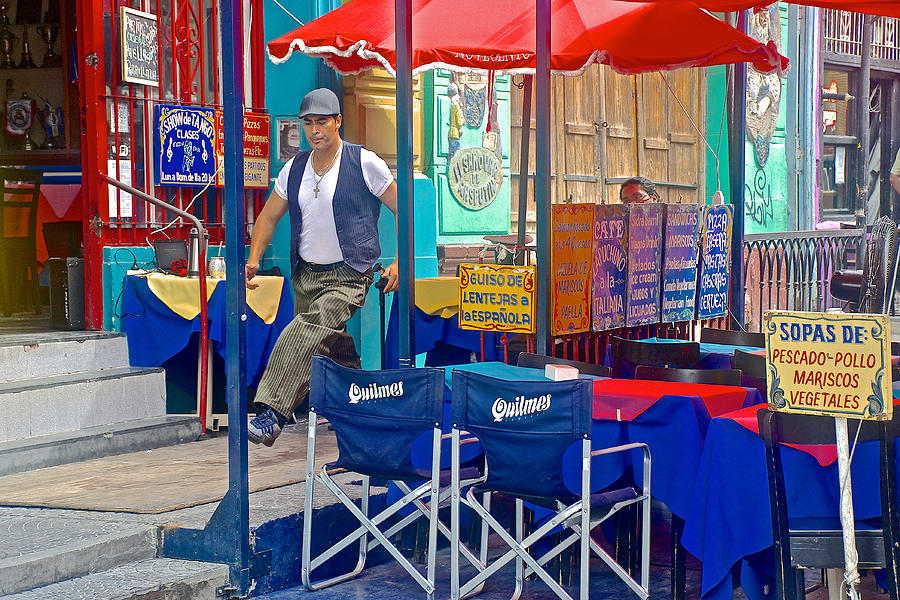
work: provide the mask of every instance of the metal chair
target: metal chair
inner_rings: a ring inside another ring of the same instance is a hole
[[[734,369],[727,370],[723,369],[712,370],[702,369],[688,369],[639,365],[635,369],[635,379],[706,384],[740,386],[742,381],[742,374],[740,370]]]
[[[454,371],[452,383],[452,407],[451,600],[458,600],[476,592],[484,582],[511,561],[515,560],[516,599],[522,595],[525,578],[534,573],[560,598],[569,600],[573,597],[547,572],[545,565],[561,552],[577,543],[579,559],[579,598],[587,600],[589,592],[589,563],[592,556],[598,556],[641,599],[649,598],[650,480],[651,461],[646,444],[634,443],[592,451],[591,432],[592,384],[587,379],[557,382],[511,381],[470,372]],[[592,528],[629,506],[642,507],[641,581],[636,580],[589,536]],[[509,548],[463,584],[460,570],[459,512],[462,505],[470,507]],[[644,456],[640,490],[630,486],[591,494],[591,457],[640,449]],[[459,463],[460,441],[463,430],[473,435],[484,445],[488,463],[486,480],[463,493]],[[515,532],[512,536],[492,513],[490,505],[478,500],[477,494],[484,491],[501,492],[515,500]],[[550,509],[553,515],[526,536],[523,532],[524,501]],[[562,539],[542,555],[534,556],[531,551],[536,542],[558,527],[563,528]],[[565,472],[570,474],[568,486]]]
[[[619,378],[625,376],[624,368],[627,362],[633,365],[647,365],[686,368],[693,367],[700,359],[700,352],[699,343],[694,342],[682,343],[672,343],[629,340],[615,336],[610,337],[610,354],[612,361],[612,376]]]
[[[434,598],[437,540],[438,532],[450,538],[450,529],[438,521],[438,509],[442,499],[440,490],[444,373],[441,369],[426,368],[368,371],[345,368],[327,358],[317,355],[312,358],[309,410],[308,451],[302,549],[302,581],[307,590],[317,590],[354,578],[363,571],[368,551],[381,544],[425,592],[430,600]],[[316,557],[312,556],[315,483],[323,484],[349,511],[360,524],[356,529]],[[389,539],[421,518],[428,520],[428,545],[424,577]],[[317,417],[325,417],[334,429],[339,453],[338,459],[315,472]],[[358,540],[358,562],[352,571],[317,583],[312,580],[312,572]],[[370,477],[394,482],[401,491],[401,497],[374,516],[369,515]],[[359,507],[333,476],[346,471],[362,475],[362,494]],[[416,466],[413,461],[413,446],[430,449],[427,467]],[[467,552],[467,559],[477,564],[479,559]],[[444,500],[449,498],[449,488],[445,486]]]
[[[789,519],[781,443],[800,444],[835,444],[834,419],[830,417],[792,413],[783,413],[762,409],[758,413],[759,432],[765,444],[767,471],[775,548],[775,573],[777,597],[782,600],[799,600],[805,597],[802,568],[835,568],[844,566],[842,530],[837,516],[831,524],[817,522],[815,528],[801,528],[802,523],[791,523]],[[898,600],[900,564],[900,522],[897,505],[895,439],[900,432],[900,416],[895,412],[893,421],[849,421],[849,439],[857,438],[858,442],[879,441],[879,477],[882,513],[880,529],[856,529],[856,541],[860,568],[885,568],[891,600]]]
[[[517,361],[517,366],[523,367],[543,369],[547,364],[561,364],[575,367],[582,373],[603,377],[609,377],[611,373],[610,367],[589,363],[535,354],[526,352],[520,352]]]
[[[700,338],[700,343],[710,343],[726,345],[745,346],[765,348],[765,335],[761,333],[710,328],[705,327],[701,329]]]
[[[13,168],[0,168],[0,312],[6,315],[28,309],[39,310],[38,271],[36,239],[37,208],[43,171],[35,169]]]

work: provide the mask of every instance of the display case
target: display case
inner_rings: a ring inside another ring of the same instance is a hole
[[[69,56],[75,39],[74,20],[68,1],[1,0],[0,5],[0,104],[3,109],[3,126],[0,135],[0,164],[25,165],[60,165],[80,163],[79,145],[77,67]]]

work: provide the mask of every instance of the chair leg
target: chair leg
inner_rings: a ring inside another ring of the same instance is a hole
[[[671,519],[671,574],[670,578],[671,586],[671,598],[674,600],[685,600],[685,595],[686,563],[685,550],[681,544],[681,540],[685,523],[683,519],[672,514]]]

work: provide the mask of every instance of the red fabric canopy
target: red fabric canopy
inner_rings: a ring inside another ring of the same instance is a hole
[[[552,0],[551,70],[556,74],[581,74],[592,62],[607,64],[620,73],[637,73],[667,69],[745,62],[752,62],[759,70],[787,69],[789,61],[778,53],[773,44],[763,45],[687,1],[673,0],[658,3],[637,3],[615,0]],[[460,71],[476,69],[507,73],[534,73],[535,64],[535,5],[533,0],[413,0],[413,73],[438,68]],[[277,64],[288,59],[293,50],[320,57],[337,72],[351,74],[380,66],[395,73],[394,2],[390,0],[355,0],[267,44],[268,57]]]
[[[811,6],[893,17],[900,17],[900,3],[895,0],[787,0],[794,4]],[[773,3],[776,0],[692,0],[696,5],[709,10],[719,12],[730,12],[747,9],[764,7]],[[666,3],[678,1],[679,0],[628,0],[630,1]]]

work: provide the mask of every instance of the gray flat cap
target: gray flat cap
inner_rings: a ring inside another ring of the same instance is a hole
[[[340,114],[341,112],[339,101],[334,92],[326,88],[318,88],[310,92],[303,98],[298,116],[301,118],[311,115],[323,115],[327,116]]]

